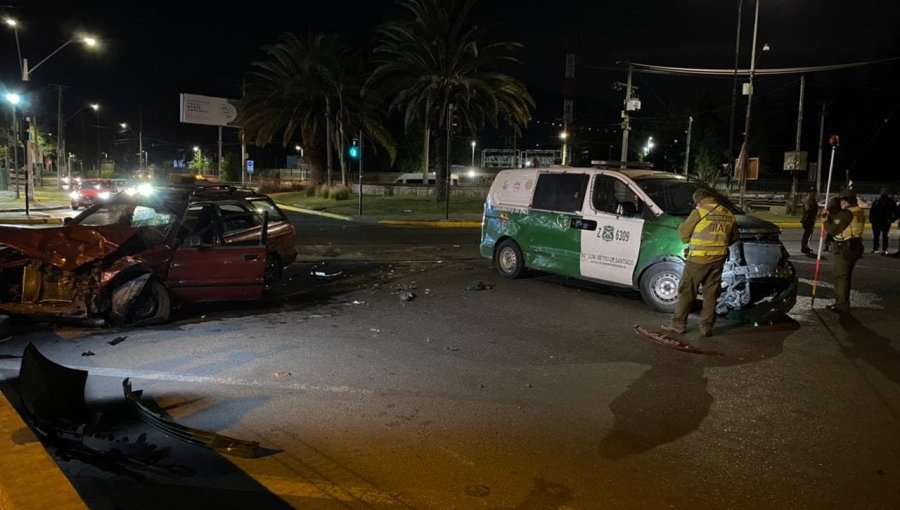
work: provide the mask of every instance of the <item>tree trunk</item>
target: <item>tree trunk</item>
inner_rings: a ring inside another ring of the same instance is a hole
[[[326,109],[325,113],[326,117],[326,158],[327,164],[326,179],[326,183],[329,187],[332,183],[332,176],[333,146],[331,116],[331,107],[330,100],[326,97]]]
[[[310,170],[310,179],[314,185],[319,185],[326,181],[326,168],[325,164],[326,156],[325,138],[321,134],[321,130],[317,131],[304,131],[302,135],[304,147],[304,161]]]
[[[428,181],[429,165],[430,133],[430,129],[427,120],[424,127],[424,143],[423,147],[424,151],[424,159],[422,171],[423,173],[423,184],[427,184]]]
[[[435,197],[436,201],[442,202],[446,200],[448,190],[447,187],[447,136],[437,136],[435,142],[436,148],[435,163],[436,174],[435,191]]]

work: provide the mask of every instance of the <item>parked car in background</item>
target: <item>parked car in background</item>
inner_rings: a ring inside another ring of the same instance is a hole
[[[296,257],[295,228],[268,196],[251,191],[225,186],[166,187],[137,193],[123,193],[97,203],[59,227],[36,229],[0,226],[0,279],[0,309],[10,314],[123,325],[155,323],[168,320],[173,307],[192,303],[259,299]]]

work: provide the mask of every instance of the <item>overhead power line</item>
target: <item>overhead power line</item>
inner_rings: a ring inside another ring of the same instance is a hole
[[[749,77],[750,69],[717,69],[665,66],[637,63],[631,63],[635,71],[652,72],[664,74],[672,74],[706,76],[732,76],[736,74]],[[845,69],[900,60],[900,57],[892,57],[886,59],[819,66],[778,68],[762,69],[758,68],[754,69],[754,74],[761,75],[804,74],[810,73]]]

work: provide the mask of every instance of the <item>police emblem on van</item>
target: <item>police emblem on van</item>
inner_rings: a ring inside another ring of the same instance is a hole
[[[607,225],[602,228],[601,236],[604,241],[613,241],[614,239],[615,227],[611,225]]]

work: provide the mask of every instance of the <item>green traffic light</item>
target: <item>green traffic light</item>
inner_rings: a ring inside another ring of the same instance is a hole
[[[351,146],[349,149],[349,156],[354,159],[358,159],[359,155],[359,148],[355,146]]]

